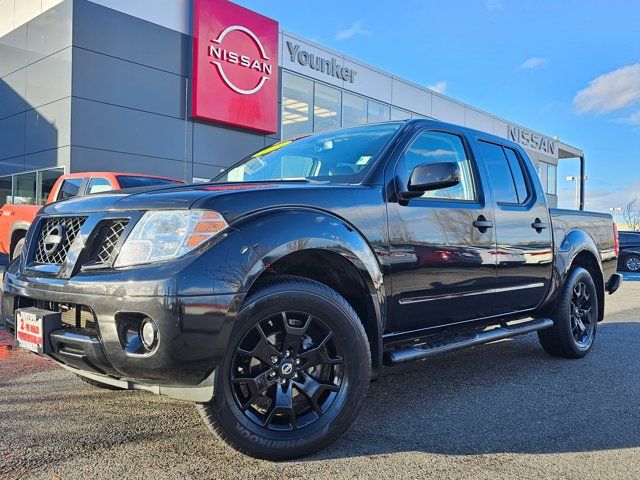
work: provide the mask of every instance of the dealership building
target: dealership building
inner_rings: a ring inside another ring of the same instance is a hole
[[[111,170],[157,174],[192,181],[208,179],[250,153],[288,137],[345,126],[410,118],[431,118],[465,126],[514,140],[522,145],[536,164],[552,206],[557,204],[557,164],[560,159],[579,158],[584,172],[584,152],[551,137],[461,102],[280,29],[277,22],[223,0],[0,0],[0,202],[43,203],[55,178],[63,172]]]

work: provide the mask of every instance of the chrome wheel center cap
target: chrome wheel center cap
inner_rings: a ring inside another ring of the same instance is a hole
[[[295,373],[295,366],[293,362],[291,361],[284,361],[280,366],[279,368],[280,372],[280,376],[283,378],[292,378]]]

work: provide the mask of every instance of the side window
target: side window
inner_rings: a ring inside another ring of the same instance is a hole
[[[505,152],[514,181],[518,197],[519,203],[524,203],[529,195],[522,165],[515,150],[507,147],[503,147]]]
[[[479,141],[479,145],[486,163],[494,193],[495,198],[497,203],[507,203],[516,204],[520,203],[515,179],[508,160],[502,147],[499,145],[482,141]]]
[[[103,178],[94,178],[90,180],[87,189],[87,193],[92,194],[110,191],[114,189],[109,182],[109,181]]]
[[[57,200],[63,200],[77,196],[79,192],[81,186],[84,179],[82,178],[76,178],[64,180],[58,194]]]
[[[460,137],[456,135],[441,132],[425,131],[415,138],[404,154],[403,158],[398,167],[405,170],[405,177],[409,178],[414,168],[422,164],[440,162],[455,162],[459,165],[461,176],[461,182],[456,186],[443,189],[425,192],[421,198],[447,199],[472,201],[476,199],[471,162],[467,155]]]

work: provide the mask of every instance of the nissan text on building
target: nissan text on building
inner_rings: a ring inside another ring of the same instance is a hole
[[[226,0],[164,0],[160,9],[156,0],[24,0],[0,3],[0,202],[43,204],[56,178],[63,172],[110,170],[150,173],[192,181],[207,180],[250,153],[284,138],[346,126],[411,118],[431,118],[477,129],[513,140],[523,146],[537,166],[552,207],[557,204],[557,162],[563,158],[579,158],[584,172],[584,152],[556,139],[425,88],[278,28],[277,22]]]

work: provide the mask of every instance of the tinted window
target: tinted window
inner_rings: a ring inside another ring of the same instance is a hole
[[[620,242],[623,244],[640,244],[640,236],[639,234],[629,233],[621,233],[619,234]]]
[[[521,162],[520,162],[516,153],[513,149],[504,147],[504,149],[515,184],[518,197],[519,203],[524,203],[528,196],[527,186],[524,175]]]
[[[165,179],[148,177],[136,176],[118,176],[117,179],[120,184],[121,188],[132,188],[164,185],[178,183],[177,181]]]
[[[103,178],[94,178],[90,180],[87,189],[87,193],[92,194],[110,191],[114,189],[113,188],[107,179]]]
[[[58,194],[58,200],[62,200],[74,197],[78,195],[81,186],[84,179],[82,178],[76,178],[64,180],[62,185]]]
[[[519,203],[515,184],[508,161],[501,146],[494,144],[480,141],[479,144],[488,169],[496,201],[500,203]]]
[[[421,197],[426,198],[433,198],[463,200],[475,200],[475,193],[471,163],[466,154],[461,138],[456,135],[439,132],[426,131],[420,134],[412,143],[405,153],[399,167],[405,170],[404,178],[409,178],[414,168],[418,165],[439,162],[454,162],[459,165],[461,176],[461,183],[455,186],[443,189],[425,192]]]

